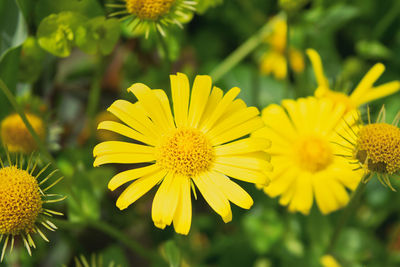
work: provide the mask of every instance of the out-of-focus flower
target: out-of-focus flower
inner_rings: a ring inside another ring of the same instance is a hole
[[[312,49],[308,49],[306,52],[312,64],[318,85],[318,87],[315,92],[315,96],[319,98],[329,98],[336,102],[340,102],[345,104],[349,110],[356,108],[362,105],[380,98],[390,95],[399,91],[400,89],[400,81],[393,81],[374,87],[374,84],[379,78],[385,70],[385,66],[380,63],[375,64],[367,73],[359,83],[352,93],[349,96],[344,93],[331,90],[329,84],[328,80],[324,74],[321,58],[317,52]]]
[[[322,267],[341,267],[341,266],[332,255],[327,254],[323,256],[322,256],[320,260]]]
[[[355,171],[345,158],[335,157],[334,154],[342,154],[346,152],[343,146],[347,143],[341,136],[347,136],[347,125],[343,118],[352,126],[359,114],[355,111],[348,113],[344,104],[336,104],[329,99],[318,99],[314,97],[309,97],[296,100],[283,100],[281,105],[271,104],[262,111],[262,118],[267,126],[255,132],[252,136],[266,138],[272,141],[271,154],[271,162],[274,167],[270,185],[262,188],[265,193],[272,197],[280,196],[280,204],[288,207],[289,211],[294,212],[299,211],[304,214],[309,214],[315,197],[316,202],[323,215],[344,207],[348,202],[349,198],[346,188],[354,190],[362,177],[363,171]]]
[[[182,23],[189,21],[196,9],[197,1],[185,0],[116,0],[116,3],[107,5],[117,10],[109,15],[112,16],[122,16],[122,20],[128,20],[133,29],[137,28],[141,29],[145,32],[146,38],[152,29],[158,31],[165,36],[165,28],[173,25],[177,25],[182,28]]]
[[[160,185],[154,198],[152,208],[152,218],[156,227],[163,229],[173,222],[176,233],[188,234],[191,224],[192,213],[191,192],[196,196],[195,185],[199,190],[207,202],[222,218],[226,223],[232,220],[232,214],[229,201],[247,210],[254,204],[251,196],[228,177],[256,184],[268,184],[269,180],[266,174],[271,168],[268,154],[264,151],[271,145],[268,139],[251,137],[238,139],[260,129],[264,125],[256,107],[249,107],[240,99],[235,99],[241,90],[235,86],[224,95],[221,89],[212,87],[211,76],[196,76],[192,90],[185,74],[170,75],[174,116],[172,114],[168,98],[163,90],[152,90],[144,84],[137,83],[128,88],[139,101],[133,104],[124,100],[116,100],[108,110],[127,125],[112,121],[105,121],[99,124],[98,129],[109,130],[135,140],[135,143],[115,141],[102,142],[95,147],[93,152],[95,157],[94,166],[110,163],[149,163],[146,166],[122,172],[113,177],[109,183],[109,188],[113,190],[130,181],[134,181],[119,197],[116,204],[118,208],[125,209],[156,185]]]
[[[29,254],[31,255],[31,249],[36,247],[31,235],[37,232],[45,241],[49,241],[41,229],[44,227],[52,231],[58,229],[49,219],[54,215],[63,215],[61,213],[47,209],[42,205],[49,203],[60,201],[64,199],[53,194],[48,194],[48,190],[60,181],[61,178],[47,186],[43,185],[55,174],[56,170],[52,172],[38,183],[37,178],[50,166],[48,165],[41,170],[34,176],[33,174],[37,166],[37,160],[35,163],[31,156],[28,161],[26,168],[22,168],[23,164],[22,160],[19,162],[12,163],[9,154],[7,154],[8,160],[8,165],[0,159],[0,242],[4,242],[1,255],[1,261],[3,260],[5,252],[9,245],[12,251],[14,244],[14,239],[19,236],[22,240]]]
[[[114,261],[109,262],[108,264],[104,263],[103,258],[101,255],[92,254],[89,260],[83,255],[78,256],[80,257],[74,257],[75,267],[121,267],[121,265],[116,265]],[[67,266],[65,265],[64,265],[65,267]]]
[[[266,75],[274,75],[276,79],[285,79],[287,75],[287,61],[286,57],[287,35],[287,23],[282,17],[276,16],[270,22],[273,29],[271,34],[267,37],[266,42],[269,46],[269,50],[265,52],[261,59],[259,67],[261,72]],[[304,59],[302,53],[293,47],[289,47],[288,50],[289,63],[292,70],[297,73],[303,72],[305,66]]]
[[[37,149],[37,145],[34,139],[25,125],[19,114],[15,113],[10,115],[3,119],[1,123],[1,137],[4,147],[5,145],[10,152],[15,152],[30,153]],[[45,125],[42,119],[36,115],[29,113],[25,113],[27,119],[32,126],[33,130],[36,132],[40,139],[44,140],[46,135],[46,130]]]
[[[370,117],[368,124],[360,127],[360,129],[356,131],[347,131],[351,134],[350,138],[342,138],[346,141],[347,153],[340,155],[350,159],[350,163],[360,165],[358,169],[362,169],[366,175],[363,182],[367,182],[375,174],[383,185],[388,186],[394,191],[395,191],[390,182],[390,176],[400,172],[400,128],[397,127],[400,119],[400,111],[396,116],[392,124],[385,123],[385,110],[383,106],[375,123],[371,123]]]

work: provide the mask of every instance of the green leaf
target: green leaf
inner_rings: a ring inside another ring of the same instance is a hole
[[[75,43],[76,31],[79,26],[86,21],[85,17],[77,13],[69,12],[62,12],[57,14],[53,14],[47,17],[40,23],[37,34],[39,43],[42,48],[55,55],[61,57],[65,57],[69,56],[73,47]]]
[[[111,53],[120,36],[120,22],[116,19],[107,19],[101,16],[92,19],[83,25],[79,26],[76,33],[76,42],[77,46],[85,52],[89,54],[99,54],[106,55]]]
[[[388,59],[392,56],[392,52],[384,45],[378,41],[370,40],[372,41],[362,40],[358,42],[357,41],[356,48],[357,52],[363,57],[367,59]]]
[[[27,37],[27,26],[23,15],[21,11],[18,7],[15,1],[8,0],[10,1],[0,1],[0,63],[6,53],[11,49],[20,45],[24,42]]]
[[[164,245],[164,251],[168,261],[170,267],[178,267],[180,266],[181,258],[181,254],[179,248],[178,248],[173,240],[168,240]]]
[[[34,37],[28,37],[22,46],[21,56],[20,60],[19,69],[20,70],[19,75],[19,81],[31,83],[37,80],[42,71],[43,65],[43,60],[46,54],[39,45],[37,41]]]

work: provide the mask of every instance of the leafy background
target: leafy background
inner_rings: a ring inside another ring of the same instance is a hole
[[[119,98],[135,101],[124,89],[135,82],[142,82],[153,88],[162,88],[169,92],[169,74],[179,71],[186,73],[192,79],[197,74],[209,74],[228,56],[267,23],[273,15],[285,13],[276,1],[252,0],[200,0],[198,11],[184,29],[173,28],[166,37],[167,55],[154,35],[148,39],[133,35],[117,20],[105,20],[104,16],[109,13],[102,0],[0,0],[0,77],[16,96],[19,103],[26,109],[42,105],[46,108],[46,121],[61,132],[52,152],[65,179],[54,191],[69,195],[68,199],[54,208],[65,213],[65,217],[55,222],[61,229],[49,235],[50,245],[36,238],[38,247],[30,258],[20,245],[0,266],[74,266],[73,257],[81,255],[88,257],[93,253],[103,256],[103,262],[111,261],[122,266],[238,266],[320,266],[320,258],[325,252],[341,211],[324,216],[314,207],[310,215],[292,214],[252,186],[241,184],[253,197],[255,204],[249,212],[233,206],[233,221],[226,224],[207,206],[201,196],[195,201],[192,228],[188,236],[176,235],[171,227],[163,231],[153,227],[150,211],[154,189],[125,211],[119,211],[114,204],[119,192],[109,192],[106,187],[110,177],[127,166],[112,166],[93,168],[92,149],[102,135],[93,130],[97,114]],[[400,2],[395,0],[380,1],[368,0],[305,1],[303,7],[288,14],[291,44],[303,52],[308,48],[315,48],[322,56],[326,74],[336,90],[350,91],[374,63],[383,62],[387,68],[379,83],[398,79],[400,68]],[[343,266],[400,266],[400,195],[383,187],[374,178],[368,185],[356,212],[341,234],[334,255]],[[258,66],[261,54],[268,48],[262,41],[251,53],[222,76],[216,84],[225,90],[238,85],[242,90],[240,97],[261,109],[271,103],[278,103],[284,98],[295,98],[314,94],[316,84],[310,64],[306,59],[306,71],[282,81],[260,74]],[[370,104],[372,118],[384,103],[389,121],[400,110],[400,95],[396,94]],[[141,253],[133,251],[128,240],[136,241],[154,255],[160,255],[165,262],[153,262]],[[6,97],[0,93],[0,120],[13,111]],[[59,31],[53,27],[63,24],[73,31],[73,42],[69,32]],[[400,183],[394,179],[394,188],[400,188]]]

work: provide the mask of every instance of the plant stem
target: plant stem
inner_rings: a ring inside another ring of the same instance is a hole
[[[165,59],[169,69],[171,66],[171,60],[170,60],[168,47],[165,41],[165,39],[162,35],[158,30],[156,30],[158,38],[164,53],[164,59]]]
[[[334,230],[330,243],[328,247],[328,253],[332,253],[337,242],[340,236],[340,234],[344,227],[355,211],[355,209],[358,205],[361,196],[364,190],[365,190],[366,184],[361,180],[358,185],[356,189],[352,194],[348,204],[345,209],[344,209]]]
[[[223,61],[209,73],[212,78],[213,82],[216,82],[228,72],[233,68],[242,60],[257,47],[261,44],[266,35],[273,30],[270,25],[271,24],[267,22],[260,30],[253,35],[245,42],[234,51]]]
[[[14,96],[9,89],[2,79],[0,79],[0,88],[6,96],[7,98],[14,108],[19,115],[26,126],[28,130],[34,139],[39,149],[44,156],[55,166],[56,166],[56,161],[48,151],[45,145],[35,131],[32,126],[29,122],[24,112],[20,106],[18,104]]]
[[[88,103],[87,114],[88,118],[92,121],[96,114],[98,106],[101,90],[101,83],[102,79],[106,66],[106,61],[104,56],[98,55],[96,59],[97,59],[98,62],[97,62],[95,71],[91,85],[89,94]]]

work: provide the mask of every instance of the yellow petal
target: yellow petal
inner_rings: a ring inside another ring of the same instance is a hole
[[[156,226],[161,225],[171,225],[172,221],[178,202],[179,198],[182,179],[189,179],[186,177],[177,176],[170,172],[166,175],[159,188],[154,198],[152,205],[152,220]]]
[[[322,62],[320,57],[318,53],[313,49],[307,49],[306,52],[311,62],[316,78],[317,82],[319,87],[329,88],[329,84],[327,79],[324,73]]]
[[[205,119],[204,123],[201,129],[202,131],[207,132],[214,124],[224,113],[229,106],[240,92],[240,88],[234,87],[225,94],[222,99],[218,104],[209,117]]]
[[[167,171],[163,170],[159,171],[143,177],[135,181],[125,189],[118,199],[116,204],[118,208],[122,210],[126,208],[146,193],[152,188],[166,175]]]
[[[256,117],[254,118],[249,120],[239,125],[232,128],[228,131],[217,136],[211,139],[211,142],[213,146],[215,146],[234,140],[244,136],[253,132],[263,127],[265,125],[260,117]]]
[[[278,135],[281,136],[284,142],[288,142],[285,140],[293,140],[297,135],[292,122],[290,121],[288,116],[284,109],[280,105],[272,104],[263,109],[262,114],[262,118],[264,122],[270,129],[279,133]]]
[[[208,99],[207,104],[205,108],[199,124],[199,128],[201,128],[205,120],[207,120],[212,113],[215,109],[218,104],[221,100],[223,96],[223,91],[219,88],[215,86],[214,86]]]
[[[197,127],[202,116],[208,100],[210,94],[212,82],[211,77],[207,75],[197,75],[194,82],[193,87],[191,94],[189,112],[189,126],[197,128]]]
[[[216,172],[211,172],[210,174],[211,178],[213,181],[230,201],[240,207],[246,209],[250,209],[250,208],[253,204],[253,200],[250,195],[237,184],[229,179],[228,177],[220,173]]]
[[[180,196],[173,220],[174,228],[176,232],[180,234],[187,235],[189,232],[191,226],[192,214],[191,194],[190,187],[190,179],[185,177],[180,184],[181,186],[180,192]]]
[[[155,155],[153,154],[148,154],[126,153],[120,153],[118,154],[109,154],[105,155],[97,156],[93,164],[94,167],[96,167],[104,164],[113,163],[130,164],[135,163],[150,162],[155,160]]]
[[[122,153],[133,154],[137,153],[140,154],[154,154],[155,150],[155,148],[151,146],[148,146],[131,143],[127,142],[119,141],[107,141],[100,143],[94,147],[93,152],[93,157],[112,154],[124,154]]]
[[[96,129],[109,130],[127,137],[141,142],[146,144],[153,145],[153,147],[156,143],[156,141],[150,137],[142,134],[135,130],[127,126],[117,122],[111,121],[104,121],[100,123]]]
[[[108,188],[113,191],[120,186],[128,182],[153,173],[159,170],[159,167],[155,164],[153,164],[148,166],[129,170],[121,172],[117,174],[110,180],[108,184]]]
[[[175,121],[177,127],[183,127],[187,126],[188,116],[189,98],[190,88],[189,81],[186,75],[181,73],[177,73],[177,75],[170,75],[173,104],[174,111]]]
[[[260,184],[265,185],[269,183],[269,179],[263,172],[242,168],[235,166],[228,165],[217,163],[215,163],[213,169],[226,175],[236,179],[256,184]]]
[[[223,194],[210,177],[208,173],[205,173],[193,178],[194,182],[199,189],[204,198],[213,210],[220,215],[225,223],[226,223],[232,220],[232,214],[230,205],[227,197]]]
[[[221,164],[230,166],[234,166],[246,169],[265,171],[272,171],[272,167],[271,163],[266,160],[268,160],[267,158],[263,159],[259,159],[254,157],[248,157],[240,155],[236,155],[238,156],[222,156],[216,157],[215,162]]]
[[[156,89],[154,90],[152,90],[160,101],[162,108],[167,120],[169,125],[175,126],[174,124],[174,120],[171,111],[171,107],[167,96],[164,90]]]
[[[368,92],[373,86],[373,85],[379,78],[383,73],[385,69],[385,66],[381,63],[377,63],[372,67],[362,79],[356,88],[350,96],[351,100],[355,100],[362,97],[363,96],[368,93]]]
[[[251,138],[247,138],[236,141],[226,144],[215,147],[215,155],[218,156],[237,154],[254,152],[267,149],[271,146],[271,142],[267,139],[255,137],[249,137]]]
[[[353,101],[354,101],[356,106],[359,106],[366,103],[388,96],[397,92],[400,90],[400,82],[398,81],[391,81],[393,82],[386,83],[376,87],[368,91],[363,95],[356,99],[352,97]]]
[[[320,174],[313,177],[313,182],[316,201],[320,210],[323,214],[327,214],[336,210],[344,206],[347,202],[348,198],[347,194],[344,189],[344,187],[334,180],[334,178],[324,175]]]
[[[287,191],[292,184],[294,184],[296,180],[295,180],[298,174],[297,171],[299,171],[288,164],[284,167],[282,167],[278,170],[274,164],[274,171],[272,175],[271,176],[271,181],[269,185],[264,188],[264,192],[268,194],[269,196],[274,197],[275,197],[282,194]]]
[[[308,215],[312,206],[313,200],[313,193],[312,178],[311,180],[312,174],[304,172],[299,174],[296,180],[296,187],[293,196],[289,205],[289,211],[294,212],[299,211],[306,215]]]

